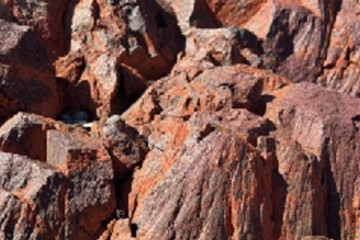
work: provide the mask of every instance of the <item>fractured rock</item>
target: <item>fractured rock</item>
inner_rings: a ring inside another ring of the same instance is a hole
[[[84,101],[90,102],[85,107],[91,110],[99,119],[122,112],[131,102],[126,102],[142,93],[146,87],[146,80],[154,80],[170,72],[171,68],[175,61],[177,53],[183,48],[183,40],[173,15],[163,9],[153,0],[149,1],[137,0],[109,4],[105,1],[83,0],[75,5],[74,12],[71,23],[72,37],[71,52],[65,57],[56,62],[57,75],[62,82],[70,81],[70,86],[76,85],[76,89],[80,89],[80,83],[86,89],[80,90],[88,94]],[[82,62],[86,63],[86,69],[82,68]]]
[[[63,27],[63,14],[64,14],[67,1],[37,0],[24,0],[20,1],[14,0],[0,0],[0,18],[11,22],[15,22],[24,25],[30,26],[43,45],[47,48],[48,55],[51,60],[55,60],[59,56],[65,53],[65,33]]]
[[[4,120],[8,118],[13,114],[20,110],[24,110],[42,115],[47,117],[51,117],[55,118],[59,112],[60,108],[59,98],[53,70],[48,59],[46,50],[31,31],[29,27],[6,22],[0,19],[0,110],[0,118]]]
[[[68,130],[66,126],[49,118],[46,118],[38,115],[20,112],[3,124],[0,128],[0,150],[5,152],[9,152],[27,156],[33,159],[35,159],[46,162],[46,134],[47,130],[52,129],[57,129],[65,131]]]
[[[357,179],[358,173],[357,160],[360,156],[360,147],[359,143],[360,135],[357,126],[358,116],[360,112],[360,101],[355,98],[326,90],[309,83],[300,83],[276,92],[274,101],[268,104],[266,116],[273,121],[277,129],[275,135],[278,142],[276,148],[276,154],[279,166],[279,171],[288,185],[281,229],[281,235],[286,238],[299,239],[303,236],[319,234],[336,239],[355,239],[358,233],[357,229],[358,221],[348,221],[348,217],[355,218],[357,210],[353,208],[354,200],[358,197]],[[294,218],[294,222],[289,220]]]
[[[114,175],[111,158],[110,157],[100,143],[88,136],[77,134],[66,134],[53,130],[47,131],[47,162],[60,168],[67,178],[67,183],[65,187],[65,226],[63,234],[66,239],[93,239],[94,235],[99,234],[104,227],[103,222],[110,220],[116,206],[113,183]]]
[[[54,239],[59,237],[59,233],[64,219],[63,211],[62,188],[65,181],[64,176],[53,168],[40,162],[35,161],[23,156],[6,153],[0,153],[0,204],[2,210],[0,214],[1,224],[1,235],[6,239]]]
[[[147,141],[146,141],[145,137],[139,135],[136,129],[129,126],[121,119],[119,115],[115,115],[107,119],[107,120],[100,130],[100,134],[104,139],[106,147],[111,154],[113,161],[115,173],[118,178],[124,177],[126,173],[132,170],[136,166],[140,164],[144,159],[148,151]]]

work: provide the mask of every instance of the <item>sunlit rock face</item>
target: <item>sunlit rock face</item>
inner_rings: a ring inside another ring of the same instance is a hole
[[[102,240],[171,239],[347,240],[360,239],[360,201],[359,174],[360,144],[359,17],[360,5],[356,0],[331,1],[283,0],[70,0],[61,1],[39,0],[0,0],[0,239],[98,239]]]

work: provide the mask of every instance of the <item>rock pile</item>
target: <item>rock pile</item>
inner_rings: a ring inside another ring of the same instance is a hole
[[[0,0],[0,239],[46,239],[93,240],[156,239],[163,240],[178,239],[349,240],[360,239],[360,36],[360,4],[353,0],[290,1],[286,0],[52,0]]]

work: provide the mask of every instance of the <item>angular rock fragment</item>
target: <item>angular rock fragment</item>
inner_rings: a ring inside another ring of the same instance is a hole
[[[146,80],[154,80],[170,72],[171,68],[175,62],[177,53],[183,48],[183,40],[173,15],[166,11],[153,0],[149,1],[137,0],[110,4],[105,0],[98,1],[90,0],[83,0],[75,5],[71,23],[72,35],[71,51],[67,56],[56,62],[57,74],[62,85],[69,85],[64,92],[70,92],[70,101],[76,102],[80,94],[88,94],[83,98],[82,106],[93,112],[94,116],[103,119],[108,116],[122,112],[134,99],[146,89]],[[74,94],[74,89],[83,92]]]
[[[342,1],[341,8],[338,13],[332,29],[331,35],[329,41],[328,51],[325,62],[323,64],[324,73],[316,81],[321,85],[338,91],[347,94],[358,97],[360,96],[359,65],[359,51],[360,39],[357,33],[360,27],[359,22],[359,17],[357,13],[359,10],[359,4],[353,1]]]
[[[113,159],[115,173],[118,178],[122,178],[123,177],[136,166],[140,164],[144,159],[148,151],[147,141],[146,141],[145,137],[140,136],[136,129],[129,126],[121,119],[119,115],[114,115],[107,120],[100,130],[100,134],[104,139],[106,147],[110,153]]]
[[[63,236],[67,239],[93,239],[105,226],[102,224],[110,219],[116,207],[113,183],[114,175],[111,158],[110,157],[100,143],[86,135],[63,133],[53,130],[47,131],[47,163],[60,167],[67,178],[67,182],[65,188],[65,219]]]
[[[108,225],[108,230],[104,232],[98,240],[114,240],[118,239],[127,240],[133,240],[137,239],[133,236],[133,231],[132,231],[130,226],[129,219],[121,219],[119,220],[115,220],[111,221]]]
[[[47,130],[52,129],[56,129],[65,131],[69,130],[65,125],[48,118],[43,117],[38,115],[20,112],[3,124],[0,128],[0,150],[5,152],[9,152],[27,156],[33,159],[35,159],[46,162],[46,134]]]
[[[28,26],[21,26],[14,23],[9,23],[0,19],[0,111],[0,119],[4,120],[8,118],[13,114],[20,110],[24,110],[45,116],[55,118],[60,110],[60,105],[54,73],[47,56],[46,50],[37,39]]]
[[[50,59],[54,60],[59,56],[65,52],[65,32],[63,28],[63,18],[67,1],[37,0],[38,1],[28,0],[19,1],[15,0],[0,0],[0,18],[12,22],[14,22],[32,27],[34,32],[46,48]]]
[[[271,184],[271,177],[266,172],[271,170],[255,151],[242,140],[228,133],[216,131],[207,136],[204,140],[185,151],[174,165],[168,169],[163,179],[153,187],[145,198],[135,202],[132,219],[132,224],[136,224],[138,228],[136,236],[142,239],[170,239],[174,236],[181,236],[185,238],[207,239],[212,238],[220,239],[232,237],[236,239],[250,238],[259,239],[266,239],[271,233],[270,217],[271,211],[271,203],[268,192]],[[132,193],[136,196],[136,192]],[[153,221],[156,217],[157,221]]]
[[[185,53],[187,58],[192,58],[196,61],[207,61],[216,66],[221,66],[233,65],[239,63],[244,63],[250,61],[254,65],[260,65],[261,61],[259,55],[261,52],[261,46],[256,36],[244,29],[236,28],[222,28],[218,29],[192,29],[187,32],[187,37]]]
[[[272,181],[270,173],[273,169],[273,159],[269,157],[269,161],[263,159],[255,147],[260,136],[269,134],[269,123],[261,117],[250,112],[258,107],[256,103],[261,102],[262,79],[242,71],[241,65],[231,67],[217,67],[205,71],[190,81],[181,73],[174,76],[166,82],[159,82],[152,86],[138,102],[122,115],[127,122],[148,137],[150,150],[141,167],[135,173],[130,194],[129,207],[129,216],[132,224],[137,226],[136,236],[142,239],[170,239],[175,236],[182,236],[186,238],[230,238],[241,239],[247,236],[257,238],[271,239],[274,225],[270,219],[272,204],[270,197],[266,197],[271,188]],[[247,181],[259,181],[257,185],[266,184],[259,191],[246,184],[242,187],[241,183],[233,183],[238,179],[248,179]],[[247,213],[245,209],[246,202],[252,197],[256,198],[254,208]],[[231,177],[232,171],[237,175],[248,166],[253,170],[243,171],[256,176]],[[234,192],[239,191],[247,192],[247,187],[251,188],[252,195],[243,194],[244,198]],[[234,169],[239,162],[239,170]],[[243,210],[245,214],[236,215]],[[257,166],[262,169],[258,174]],[[227,192],[230,200],[226,200]],[[266,214],[264,209],[270,209]],[[230,167],[227,171],[227,163]],[[244,161],[242,165],[239,161]]]
[[[63,209],[62,188],[65,183],[65,177],[53,168],[40,162],[35,161],[23,156],[6,153],[0,153],[0,204],[2,210],[0,215],[1,223],[0,230],[5,239],[54,239],[60,237],[59,233],[64,220]]]

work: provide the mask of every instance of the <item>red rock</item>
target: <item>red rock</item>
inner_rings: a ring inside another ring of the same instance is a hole
[[[126,240],[133,240],[137,239],[133,237],[132,234],[130,226],[129,219],[123,219],[119,220],[114,220],[108,224],[108,230],[102,234],[100,238],[97,240],[115,240],[119,239]]]
[[[261,50],[261,46],[256,36],[244,29],[230,28],[208,29],[199,29],[191,28],[186,35],[187,39],[186,44],[185,54],[187,58],[191,58],[198,62],[207,61],[216,66],[223,65],[223,66],[232,65],[239,63],[244,63],[249,62],[254,66],[260,65],[261,61],[260,57],[256,54],[259,54]]]
[[[0,20],[0,76],[1,80],[0,97],[0,119],[6,119],[19,110],[24,110],[49,117],[56,117],[60,110],[59,98],[54,73],[47,56],[46,49],[40,43],[28,27],[10,23]]]
[[[322,236],[307,236],[305,237],[304,237],[300,240],[330,240],[326,237]]]
[[[36,159],[45,162],[46,160],[46,132],[50,129],[56,129],[64,131],[69,131],[68,127],[61,123],[53,120],[49,118],[45,118],[41,116],[33,114],[24,113],[20,112],[3,124],[0,128],[0,150],[6,152],[14,153],[27,156],[33,159]]]
[[[137,226],[136,237],[143,239],[168,239],[175,235],[187,238],[227,238],[232,236],[241,239],[247,235],[259,238],[271,239],[273,226],[270,216],[272,212],[272,205],[269,194],[271,183],[272,159],[268,163],[260,156],[260,152],[251,145],[256,145],[256,140],[259,136],[268,134],[268,121],[249,112],[246,108],[253,109],[248,103],[260,101],[262,83],[261,79],[241,71],[241,66],[234,67],[219,67],[205,71],[190,82],[181,79],[181,74],[165,82],[159,82],[149,89],[138,103],[123,114],[123,118],[148,137],[150,150],[141,167],[135,173],[129,200],[129,213],[131,224]],[[233,184],[243,186],[242,191],[250,191],[242,197],[231,188],[236,166],[245,155],[249,162],[238,168],[251,175],[237,178],[239,182]],[[253,185],[240,182],[249,178],[258,183]],[[256,203],[251,210],[245,207],[247,201]],[[151,108],[141,104],[152,102],[158,106],[150,104]],[[269,212],[260,213],[262,208],[269,209]],[[138,114],[143,114],[144,119],[138,118]],[[199,200],[208,196],[208,200]],[[152,113],[149,118],[146,112]]]
[[[286,239],[298,239],[305,235],[324,235],[336,239],[355,239],[358,233],[356,222],[351,220],[358,214],[353,207],[353,202],[357,195],[357,176],[359,170],[356,163],[360,156],[359,140],[360,136],[357,125],[360,109],[359,100],[355,98],[328,91],[309,83],[303,83],[285,88],[275,93],[275,100],[268,106],[266,116],[274,122],[276,126],[275,136],[277,140],[276,151],[280,172],[287,184],[287,192],[284,204],[283,223],[281,228],[282,236]]]
[[[67,1],[54,1],[48,0],[34,1],[28,0],[19,2],[15,0],[0,0],[0,17],[10,21],[16,22],[22,25],[26,25],[30,26],[41,41],[46,47],[49,57],[53,60],[65,52],[65,33],[63,27],[63,14],[64,14]]]
[[[44,163],[34,161],[28,158],[23,156],[4,153],[0,153],[0,205],[2,210],[0,214],[1,223],[0,234],[5,239],[55,239],[59,237],[59,233],[64,219],[63,209],[62,186],[66,182],[62,174]]]
[[[93,1],[84,0],[75,5],[71,23],[72,35],[71,51],[68,56],[57,62],[57,75],[65,81],[70,81],[71,87],[76,89],[81,84],[85,87],[80,90],[87,93],[85,105],[100,119],[123,111],[129,104],[129,99],[136,97],[146,89],[145,80],[156,79],[169,72],[176,59],[177,53],[181,50],[183,41],[173,16],[160,7],[155,1],[141,1],[117,2],[112,5],[105,0]],[[87,68],[79,71],[78,64],[85,61]],[[75,94],[74,103],[79,95]],[[73,52],[80,51],[81,55]]]
[[[271,181],[271,174],[264,173],[269,170],[264,161],[242,139],[225,132],[215,131],[206,137],[199,144],[195,144],[182,154],[175,164],[167,170],[164,177],[149,191],[145,198],[135,191],[131,193],[135,200],[132,218],[132,224],[136,224],[138,228],[136,236],[142,239],[168,239],[176,235],[186,238],[215,238],[219,239],[232,237],[239,239],[250,237],[257,239],[266,238],[270,239],[271,227],[265,224],[270,221],[271,209],[271,204],[267,190]],[[266,210],[270,211],[265,215],[261,212]],[[140,176],[136,174],[135,179]]]
[[[123,178],[126,174],[143,161],[148,151],[147,140],[143,137],[138,134],[137,130],[125,124],[125,122],[117,115],[113,115],[115,116],[110,117],[101,128],[99,133],[104,139],[105,145],[112,157],[114,166],[115,174],[118,178]]]
[[[359,51],[358,47],[360,42],[360,38],[356,33],[360,27],[359,22],[359,17],[356,13],[360,7],[355,2],[349,1],[342,1],[341,8],[337,15],[336,20],[332,29],[331,36],[329,42],[327,57],[323,64],[324,72],[318,79],[318,83],[329,88],[348,94],[359,97],[360,93],[359,69],[358,67],[359,59]]]
[[[114,175],[111,158],[100,143],[88,136],[76,134],[65,134],[54,130],[47,131],[47,163],[60,167],[67,178],[67,183],[65,187],[65,216],[65,225],[63,235],[66,239],[93,239],[104,227],[103,222],[109,221],[116,207],[116,203],[113,184]]]
[[[237,108],[245,108],[256,112],[261,110],[261,91],[263,87],[267,90],[276,89],[288,83],[287,80],[260,70],[242,65],[237,66],[219,67],[207,70],[188,82],[188,76],[181,72],[175,73],[171,78],[163,79],[157,82],[148,89],[139,101],[123,114],[123,117],[129,125],[137,128],[141,134],[148,136],[150,129],[146,130],[146,125],[150,122],[163,111],[166,116],[173,116],[174,118],[187,117],[196,111],[207,112],[214,112],[222,109]]]
[[[359,71],[357,65],[358,60],[357,47],[359,41],[356,33],[358,28],[357,3],[350,1],[345,1],[342,5],[337,1],[272,1],[268,0],[236,1],[211,0],[193,1],[188,0],[185,8],[182,1],[165,1],[176,12],[180,25],[185,33],[194,25],[200,28],[239,27],[247,29],[255,34],[260,40],[264,40],[264,53],[263,60],[265,67],[270,69],[296,82],[305,81],[316,82],[323,86],[356,96],[359,95],[360,84],[358,80]]]
[[[357,1],[221,0],[82,0],[57,2],[45,0],[0,0],[0,53],[0,122],[6,121],[0,128],[0,151],[10,152],[0,154],[0,239],[214,239],[306,240],[315,239],[360,239],[360,183],[359,174],[360,144],[359,56],[358,17],[359,7]]]

